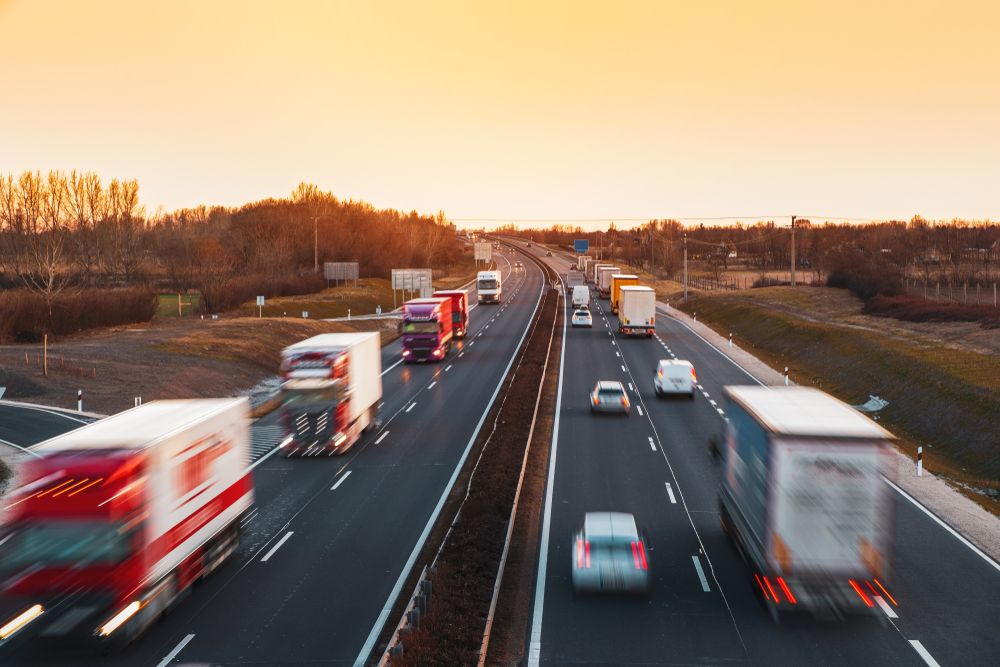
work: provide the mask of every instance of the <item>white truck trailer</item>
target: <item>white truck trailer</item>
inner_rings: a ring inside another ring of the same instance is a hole
[[[477,282],[478,304],[484,304],[488,303],[499,304],[502,300],[502,281],[501,272],[497,270],[481,271],[477,273]]]
[[[642,336],[651,337],[655,334],[656,320],[655,291],[651,287],[639,285],[623,285],[619,289],[618,317],[619,321],[618,330],[620,334],[627,336]]]

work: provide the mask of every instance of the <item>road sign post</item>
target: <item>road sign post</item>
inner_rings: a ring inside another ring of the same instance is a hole
[[[265,302],[265,296],[259,295],[256,298],[256,304],[259,310],[259,318],[262,318],[262,308]]]

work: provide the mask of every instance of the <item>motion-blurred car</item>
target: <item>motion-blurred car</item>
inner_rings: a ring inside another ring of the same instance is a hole
[[[515,262],[514,267],[516,269],[523,269],[523,264],[520,262]]]
[[[551,251],[546,251],[545,257],[552,257],[553,255]]]
[[[656,395],[660,397],[671,395],[684,395],[693,400],[695,396],[697,377],[694,367],[688,360],[659,360],[654,379],[654,387]]]
[[[582,592],[647,593],[650,582],[647,545],[640,535],[633,514],[609,512],[591,512],[585,514],[583,527],[575,536],[572,548],[572,582],[575,591]]]
[[[617,381],[598,381],[590,394],[591,413],[606,412],[630,415],[630,401],[622,383]]]
[[[592,327],[593,322],[591,314],[586,308],[581,308],[574,311],[571,322],[572,327],[582,326],[583,327]]]

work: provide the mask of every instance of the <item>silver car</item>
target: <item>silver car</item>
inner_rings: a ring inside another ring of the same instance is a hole
[[[605,412],[629,415],[631,407],[629,398],[622,383],[617,381],[598,381],[590,394],[590,405],[592,413]]]
[[[575,327],[579,326],[584,327],[592,327],[593,321],[591,313],[587,309],[581,308],[574,311],[571,321],[571,326]]]
[[[649,563],[649,550],[645,540],[640,536],[633,514],[609,512],[591,512],[585,514],[583,528],[575,535],[572,547],[572,581],[575,592],[604,592],[647,593],[650,584]]]

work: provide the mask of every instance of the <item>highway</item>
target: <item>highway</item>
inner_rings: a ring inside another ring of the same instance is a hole
[[[659,312],[656,339],[620,339],[606,300],[593,300],[594,329],[569,329],[565,341],[556,435],[543,528],[543,540],[528,648],[529,664],[645,665],[658,664],[882,664],[901,665],[996,664],[1000,658],[1000,638],[995,631],[1000,605],[1000,567],[975,553],[901,494],[895,493],[896,529],[894,574],[888,589],[896,604],[886,601],[875,616],[839,622],[785,616],[776,625],[756,599],[752,575],[721,531],[716,500],[720,469],[705,449],[709,438],[724,431],[723,385],[756,383],[754,379],[676,319]],[[633,513],[651,541],[650,568],[654,581],[649,597],[576,596],[571,586],[571,539],[587,511],[613,510]],[[696,401],[656,399],[652,383],[657,360],[675,357],[693,362],[701,385]],[[634,400],[631,417],[591,416],[587,393],[598,379],[622,380]],[[559,256],[546,261],[565,274],[568,262]]]
[[[237,557],[195,589],[190,597],[122,654],[108,657],[45,647],[36,642],[14,640],[0,648],[0,664],[32,664],[159,665],[187,663],[231,665],[350,665],[368,654],[383,623],[397,623],[387,612],[424,537],[471,445],[538,304],[544,282],[539,268],[525,261],[525,270],[513,271],[513,262],[502,255],[499,264],[504,275],[505,301],[501,306],[477,306],[470,312],[470,333],[441,364],[401,365],[398,342],[383,348],[384,390],[381,427],[342,457],[286,459],[267,446],[278,431],[276,413],[255,424],[254,472],[257,506],[249,518]]]

